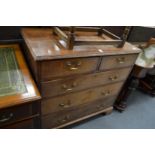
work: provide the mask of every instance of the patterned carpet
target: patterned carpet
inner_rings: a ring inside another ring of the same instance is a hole
[[[9,48],[5,47],[7,48],[0,48],[0,97],[2,96],[18,94],[18,93],[22,93],[26,91],[26,89],[22,75],[22,74],[18,66],[15,54],[13,48]]]

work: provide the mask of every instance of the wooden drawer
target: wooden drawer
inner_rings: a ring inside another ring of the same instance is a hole
[[[34,120],[32,119],[28,119],[30,120],[27,120],[17,123],[6,126],[3,127],[3,129],[33,129],[34,127]]]
[[[44,97],[51,97],[59,95],[64,94],[81,90],[90,88],[96,86],[102,86],[100,85],[110,84],[115,82],[122,81],[126,79],[131,69],[132,68],[122,68],[124,69],[109,71],[103,72],[86,75],[68,78],[57,80],[55,80],[48,82],[41,83],[41,89],[43,98]]]
[[[67,59],[59,60],[47,61],[43,61],[41,65],[41,80],[46,81],[50,80],[54,77],[60,77],[73,75],[78,74],[85,73],[89,73],[94,72],[97,68],[99,62],[99,58],[97,57],[93,57],[95,58],[81,58]]]
[[[14,122],[25,119],[26,117],[30,117],[33,113],[32,109],[32,105],[30,104],[25,104],[27,105],[17,106],[13,107],[0,110],[0,127]]]
[[[133,55],[127,55],[111,56],[107,56],[102,58],[102,61],[100,66],[100,70],[107,70],[111,69],[124,67],[128,67],[133,65],[137,57],[137,55],[135,54],[131,54]]]
[[[92,102],[91,103],[78,106],[75,107],[71,109],[55,113],[48,115],[42,117],[42,128],[55,128],[57,127],[73,121],[79,121],[78,119],[82,120],[82,116],[84,118],[85,116],[90,115],[92,116],[92,114],[103,110],[107,108],[112,106],[114,101],[115,101],[116,96],[110,96],[112,97],[102,99]]]
[[[45,99],[42,100],[42,115],[46,115],[51,113],[59,111],[63,111],[63,110],[71,108],[78,105],[88,103],[99,99],[104,98],[118,94],[119,91],[123,83],[124,82],[119,82],[121,83],[117,83],[105,86],[98,87],[79,92],[66,95],[65,95],[58,97],[53,98]]]

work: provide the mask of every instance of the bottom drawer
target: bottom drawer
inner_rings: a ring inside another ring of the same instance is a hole
[[[34,120],[33,119],[29,119],[29,120],[24,121],[14,124],[3,127],[3,129],[33,129],[34,127]]]
[[[16,106],[4,109],[1,109],[0,112],[0,127],[6,125],[16,122],[20,120],[22,120],[33,115],[32,104],[23,104],[25,105]]]
[[[72,109],[59,112],[58,112],[48,115],[42,117],[42,128],[55,128],[59,126],[70,122],[75,120],[86,116],[103,110],[107,108],[112,106],[116,98],[116,96],[112,96],[109,98],[104,98],[91,103],[78,106],[72,108]]]

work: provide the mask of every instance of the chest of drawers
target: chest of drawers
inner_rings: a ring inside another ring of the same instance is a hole
[[[67,50],[62,48],[58,46],[53,35],[51,29],[22,29],[22,35],[25,41],[24,47],[26,56],[29,63],[35,79],[37,83],[40,90],[42,96],[41,107],[41,116],[42,128],[61,128],[74,123],[101,113],[108,113],[113,110],[113,105],[118,94],[130,72],[138,54],[141,51],[127,42],[123,48],[118,48],[111,46],[84,46],[86,45],[76,47],[72,50]]]

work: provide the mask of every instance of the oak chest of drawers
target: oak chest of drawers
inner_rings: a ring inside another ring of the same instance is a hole
[[[22,35],[25,41],[24,47],[26,56],[39,88],[42,96],[41,107],[41,116],[42,128],[61,128],[84,119],[88,118],[101,113],[108,113],[113,110],[113,105],[118,94],[130,72],[138,54],[141,51],[127,42],[123,48],[117,48],[113,46],[81,46],[77,46],[72,50],[67,50],[60,47],[56,42],[55,38],[52,34],[52,29],[22,29]]]

